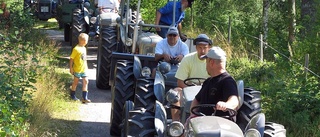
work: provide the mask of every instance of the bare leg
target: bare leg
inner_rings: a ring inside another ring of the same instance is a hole
[[[88,84],[89,82],[87,77],[83,77],[82,80],[83,84],[82,89],[82,91],[88,91]]]
[[[79,80],[80,79],[74,76],[74,78],[71,89],[72,91],[76,91],[77,85]]]

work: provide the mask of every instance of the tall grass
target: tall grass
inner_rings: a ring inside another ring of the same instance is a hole
[[[46,67],[47,68],[43,70],[39,70],[39,76],[35,84],[36,90],[32,95],[34,100],[30,103],[29,110],[31,116],[30,123],[30,128],[28,132],[28,136],[32,136],[36,137],[43,136],[61,136],[70,135],[76,130],[72,123],[68,122],[70,120],[74,120],[78,119],[79,114],[77,113],[79,112],[78,108],[79,102],[74,102],[69,99],[69,92],[68,88],[73,77],[69,74],[67,69],[57,68],[57,61],[55,57],[58,53],[58,49],[54,42],[47,41],[43,41],[39,46],[46,46],[43,52],[50,53],[51,59],[49,60],[45,59],[38,63]]]

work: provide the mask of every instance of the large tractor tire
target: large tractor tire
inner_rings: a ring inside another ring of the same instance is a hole
[[[72,17],[72,25],[71,29],[72,33],[71,37],[70,46],[75,47],[78,43],[78,37],[80,33],[85,33],[87,29],[87,25],[85,21],[83,11],[80,10],[82,9],[77,8],[75,9],[74,9]]]
[[[266,122],[265,124],[264,137],[286,137],[286,130],[283,125],[271,122]]]
[[[251,88],[245,88],[244,91],[244,100],[242,105],[238,111],[237,119],[236,122],[242,130],[243,131],[244,131],[247,125],[252,118],[256,115],[260,113],[261,113],[261,92],[259,91],[257,91]]]
[[[155,94],[154,93],[154,79],[138,79],[136,85],[135,96],[134,101],[135,105],[135,109],[144,108],[150,111],[153,111],[154,109],[156,98]]]
[[[127,134],[128,127],[129,121],[128,123],[129,116],[129,112],[132,110],[134,110],[134,104],[133,102],[129,100],[130,101],[126,101],[124,106],[123,108],[123,112],[122,114],[123,118],[121,126],[122,126],[121,129],[121,137],[125,137],[129,136]]]
[[[70,25],[66,23],[65,25],[64,23],[64,40],[65,42],[69,42],[70,40],[70,35],[71,37],[70,30]]]
[[[100,29],[100,42],[98,48],[97,66],[96,81],[96,86],[100,89],[108,89],[110,88],[109,83],[110,71],[112,71],[111,68],[111,60],[112,52],[117,50],[117,40],[116,27],[103,27],[101,28]]]
[[[122,113],[125,102],[129,100],[133,101],[134,95],[134,81],[133,66],[133,62],[132,62],[125,60],[119,60],[116,65],[115,76],[114,87],[112,87],[112,99],[111,116],[111,120],[110,135],[115,136],[120,136],[121,134],[121,128],[118,126],[121,124],[123,117]]]
[[[154,137],[156,132],[154,122],[155,116],[154,118],[154,113],[146,110],[145,109],[141,109],[137,110],[129,111],[130,117],[128,121],[129,123],[127,135],[129,136],[136,137]]]

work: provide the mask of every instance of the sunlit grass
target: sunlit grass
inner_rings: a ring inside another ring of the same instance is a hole
[[[59,30],[59,26],[57,20],[54,18],[52,18],[47,21],[39,21],[35,24],[34,28],[37,29],[48,29]]]
[[[61,69],[50,69],[53,71],[43,74],[38,80],[36,84],[37,90],[33,95],[34,96],[33,101],[30,106],[30,110],[32,117],[31,121],[31,125],[29,133],[30,136],[57,136],[72,135],[76,129],[75,122],[80,123],[75,120],[79,119],[79,109],[80,102],[76,102],[69,99],[69,91],[67,87],[70,85],[70,81],[72,81],[72,76],[69,74],[67,69]]]

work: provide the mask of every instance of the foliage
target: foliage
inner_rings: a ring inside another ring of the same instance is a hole
[[[319,136],[318,126],[319,120],[318,116],[320,112],[320,104],[319,79],[304,72],[303,67],[299,66],[292,62],[288,62],[285,58],[281,58],[280,56],[276,56],[276,62],[263,62],[251,61],[245,58],[232,58],[228,64],[228,71],[238,80],[243,79],[246,87],[252,87],[261,91],[263,96],[262,107],[264,112],[266,113],[267,121],[272,121],[283,124],[287,130],[288,136]]]
[[[27,122],[30,117],[30,113],[28,111],[29,104],[32,100],[32,95],[36,90],[34,85],[39,74],[38,71],[46,68],[39,64],[40,60],[46,58],[48,54],[38,46],[40,35],[39,31],[32,30],[32,27],[35,21],[29,15],[24,13],[22,9],[21,3],[15,2],[11,3],[10,18],[0,23],[6,22],[6,24],[1,24],[1,28],[7,28],[4,30],[0,30],[1,47],[0,48],[0,99],[1,97],[0,105],[0,136],[18,136],[29,129]],[[34,39],[27,39],[32,38]]]

